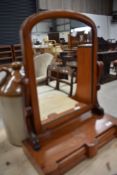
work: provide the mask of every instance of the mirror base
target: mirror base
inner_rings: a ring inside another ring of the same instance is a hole
[[[95,114],[100,115],[100,116],[104,115],[104,109],[98,105],[99,106],[97,106],[92,109],[92,113]]]
[[[53,131],[52,132],[48,131],[45,135],[44,137],[40,136],[39,136],[41,147],[42,148],[38,151],[34,151],[30,143],[30,140],[25,140],[23,143],[23,147],[24,151],[32,163],[36,168],[39,173],[44,175],[59,175],[63,174],[79,163],[86,158],[95,156],[99,148],[100,148],[111,140],[117,136],[117,131],[116,127],[117,123],[117,119],[107,114],[103,115],[101,119],[98,118],[98,115],[96,115],[89,113],[89,116],[86,120],[84,116],[80,120],[78,118],[68,124],[61,126],[58,130],[57,128]],[[78,126],[79,124],[80,121],[80,126]]]

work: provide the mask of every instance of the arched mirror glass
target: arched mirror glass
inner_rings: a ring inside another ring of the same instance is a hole
[[[36,77],[35,77],[37,85],[37,91],[40,111],[41,121],[48,120],[48,122],[55,119],[57,116],[62,116],[61,114],[74,108],[78,105],[77,101],[72,98],[76,93],[77,81],[77,77],[78,61],[77,56],[78,58],[78,47],[83,44],[91,44],[92,42],[91,27],[90,27],[84,23],[77,20],[66,18],[58,18],[52,19],[44,20],[38,23],[33,27],[31,35],[32,39],[32,45],[34,53],[34,65]]]
[[[33,92],[33,86],[31,91],[33,100],[37,95],[38,106],[39,108],[39,114],[42,126],[48,126],[55,122],[55,126],[59,123],[65,122],[71,118],[84,112],[90,110],[93,103],[94,97],[94,78],[92,74],[94,69],[94,63],[93,59],[95,54],[96,49],[94,47],[95,38],[94,35],[93,23],[87,17],[87,20],[80,17],[79,19],[75,18],[66,17],[64,14],[59,17],[59,14],[54,16],[51,14],[52,17],[46,17],[36,22],[31,29],[30,35],[30,39],[33,59],[34,71],[32,69],[32,74],[34,73],[34,77],[29,73],[31,72],[27,69],[28,75],[30,80],[35,79],[36,91],[36,96],[34,97]],[[24,45],[24,52],[27,48]],[[30,54],[29,54],[27,59],[30,59]],[[29,63],[27,63],[26,67],[29,66],[30,67]]]

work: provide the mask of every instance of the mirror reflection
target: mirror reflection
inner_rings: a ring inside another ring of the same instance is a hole
[[[32,38],[32,45],[34,53],[34,60],[35,72],[37,87],[37,92],[39,100],[39,105],[41,117],[41,121],[53,120],[53,115],[54,113],[54,120],[56,115],[59,116],[59,114],[63,113],[73,108],[78,108],[78,102],[73,98],[75,94],[77,85],[77,74],[76,74],[78,67],[78,47],[83,44],[91,44],[92,42],[91,28],[82,22],[71,19],[61,18],[56,19],[51,19],[43,21],[39,23],[33,27],[31,36]]]

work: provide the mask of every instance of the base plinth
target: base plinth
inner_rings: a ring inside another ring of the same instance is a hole
[[[117,119],[116,119],[109,115],[103,115],[101,119],[98,115],[94,115],[90,114],[86,120],[84,120],[84,116],[79,117],[63,126],[50,132],[50,131],[40,136],[39,137],[41,148],[39,151],[34,151],[31,144],[29,140],[24,140],[23,145],[24,151],[32,163],[40,174],[51,175],[61,175],[73,167],[86,158],[92,157],[96,155],[98,149],[107,143],[111,140],[116,137],[117,133]]]

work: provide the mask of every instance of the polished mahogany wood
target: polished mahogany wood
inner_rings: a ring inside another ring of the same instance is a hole
[[[24,73],[22,67],[22,63],[20,62],[14,62],[11,64],[7,64],[0,66],[0,72],[5,72],[5,74],[1,82],[0,83],[0,95],[3,96],[14,98],[12,97],[16,96],[21,96],[22,94],[22,83],[21,83],[24,76]]]
[[[55,10],[57,11],[48,11],[43,13],[37,14],[35,14],[26,19],[23,24],[21,28],[21,36],[23,49],[24,55],[24,64],[26,72],[26,79],[28,80],[28,84],[26,89],[25,96],[26,107],[28,107],[30,106],[32,110],[32,115],[34,123],[36,133],[39,134],[42,130],[42,125],[40,119],[39,105],[38,104],[39,102],[37,96],[36,84],[35,77],[34,62],[33,60],[34,54],[32,46],[31,35],[31,31],[34,25],[44,20],[49,19],[64,18],[68,18],[81,21],[82,22],[91,27],[92,31],[92,56],[91,54],[92,65],[91,69],[87,69],[86,72],[87,70],[86,75],[88,71],[89,73],[87,74],[91,74],[93,68],[93,74],[91,94],[92,95],[91,99],[91,105],[93,106],[95,102],[96,96],[96,81],[97,83],[96,77],[96,73],[97,69],[96,64],[96,59],[97,45],[95,44],[96,42],[96,27],[94,23],[91,19],[84,15],[80,13],[78,13],[71,11],[59,10]],[[76,94],[76,98],[78,101],[77,95],[79,92],[77,92]],[[86,77],[82,75],[83,79],[86,79]],[[78,84],[80,83],[78,82],[77,82]],[[84,84],[80,85],[83,86],[83,85]],[[78,91],[78,87],[77,90]]]
[[[33,140],[28,137],[23,143],[23,147],[26,154],[29,158],[38,171],[42,174],[49,175],[61,175],[70,169],[82,160],[88,157],[92,157],[97,154],[98,149],[112,139],[117,136],[117,126],[116,128],[117,120],[109,115],[104,114],[104,111],[101,109],[97,99],[97,90],[101,87],[98,83],[100,75],[102,68],[102,64],[97,63],[97,42],[96,27],[93,21],[87,17],[79,13],[71,11],[64,11],[58,10],[56,11],[50,11],[38,14],[33,15],[26,19],[22,26],[21,31],[22,42],[24,54],[24,66],[26,71],[26,75],[24,81],[23,80],[25,89],[24,93],[25,99],[25,117],[28,118],[30,128],[29,133],[33,136]],[[52,114],[48,119],[41,123],[40,114],[38,105],[39,101],[37,95],[33,57],[34,56],[31,39],[31,31],[34,25],[44,20],[49,19],[53,19],[57,18],[68,18],[72,19],[79,20],[90,26],[92,30],[92,45],[82,45],[78,48],[77,57],[77,87],[76,94],[72,98],[76,100],[80,106],[79,110],[74,109],[70,109],[61,114]],[[40,143],[38,144],[34,144],[38,147],[33,147],[33,143]]]
[[[79,49],[77,51],[78,53],[77,60],[78,58],[77,62],[78,66],[77,75],[77,79],[78,79],[76,95],[79,101],[81,101],[87,104],[92,104],[93,102],[93,80],[94,82],[93,77],[94,76],[96,75],[92,74],[92,45],[83,45],[77,48]],[[96,99],[96,96],[95,97]]]
[[[109,115],[105,115],[100,117],[96,115],[92,115],[91,113],[87,113],[85,114],[84,114],[79,117],[77,117],[72,121],[62,126],[57,128],[54,130],[48,130],[46,133],[39,136],[41,147],[40,151],[35,151],[33,150],[29,140],[25,140],[23,144],[23,147],[26,154],[37,170],[39,172],[40,168],[45,175],[61,175],[86,158],[95,156],[97,153],[99,148],[100,148],[111,140],[116,137],[117,133],[117,120],[111,116]]]

